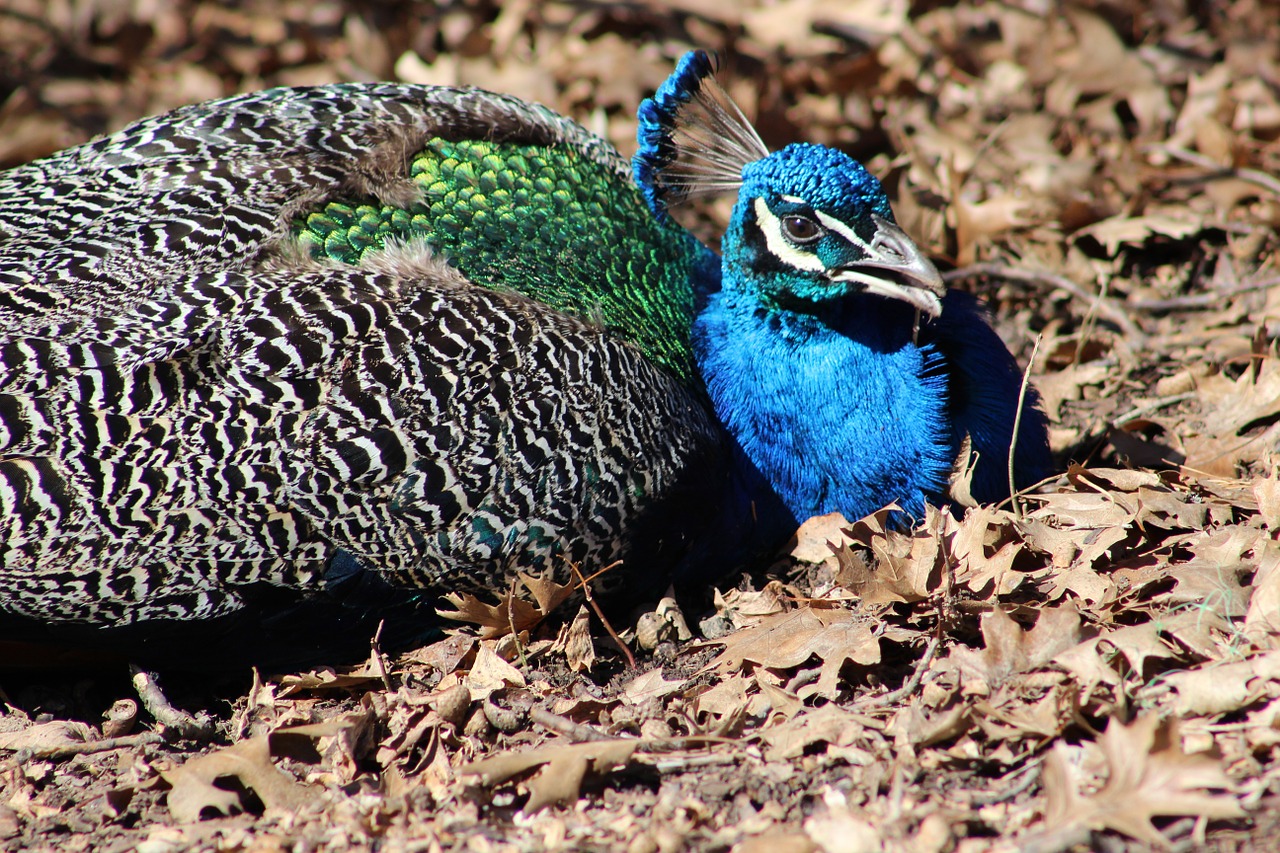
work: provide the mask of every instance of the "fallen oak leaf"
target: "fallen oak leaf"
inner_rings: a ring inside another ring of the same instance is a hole
[[[374,750],[375,714],[366,698],[358,709],[334,716],[322,722],[277,728],[268,735],[272,755],[316,763],[322,762],[333,769],[343,783],[350,782],[356,777],[360,760]]]
[[[589,612],[586,604],[583,604],[572,622],[563,625],[551,651],[563,654],[571,671],[576,672],[590,671],[596,660],[596,656],[590,630]]]
[[[245,789],[252,791],[268,811],[294,812],[300,809],[314,798],[313,790],[295,780],[272,763],[268,736],[258,736],[208,754],[196,757],[173,769],[160,773],[171,788],[167,800],[170,811],[179,823],[197,822],[209,809],[226,816],[247,810],[247,805],[239,791],[218,786],[221,780],[235,780]]]
[[[577,584],[574,580],[564,584],[558,583],[550,576],[534,576],[524,572],[517,572],[518,576],[522,583],[533,597],[544,618],[573,595],[577,588]]]
[[[623,688],[623,696],[625,703],[633,705],[640,705],[652,699],[659,699],[677,691],[686,684],[687,679],[669,680],[665,679],[661,666],[659,666],[624,683]]]
[[[1185,469],[1233,478],[1241,466],[1258,461],[1267,449],[1275,447],[1280,431],[1276,419],[1280,412],[1280,364],[1274,357],[1260,360],[1257,375],[1247,370],[1235,379],[1221,373],[1202,379],[1197,388],[1201,409],[1199,416],[1189,417],[1185,426],[1191,433],[1185,440]]]
[[[497,653],[492,642],[485,642],[480,644],[473,664],[464,681],[473,700],[482,701],[498,690],[508,687],[523,687],[527,684],[522,673]]]
[[[282,699],[306,692],[319,692],[333,690],[350,690],[382,682],[382,674],[371,671],[366,664],[337,670],[327,667],[320,668],[303,673],[288,674],[278,679],[279,691],[276,695],[276,699]]]
[[[19,751],[28,750],[34,753],[53,752],[60,748],[78,746],[94,739],[94,733],[91,727],[84,723],[74,721],[55,720],[8,732],[0,732],[0,750]]]
[[[854,549],[842,543],[832,548],[840,564],[835,581],[852,592],[866,604],[909,603],[925,599],[941,586],[946,559],[942,543],[953,538],[956,524],[949,514],[926,506],[926,523],[912,531],[905,533],[887,526],[890,512],[897,511],[896,504],[861,519],[846,531],[848,539],[869,549],[877,559],[873,568]]]
[[[1173,703],[1173,712],[1181,717],[1217,715],[1237,711],[1276,694],[1276,686],[1280,681],[1280,651],[1270,651],[1242,661],[1205,666],[1180,672],[1170,672],[1161,677],[1161,681],[1173,688],[1177,695]]]
[[[1058,742],[1045,761],[1042,779],[1048,802],[1043,815],[1048,831],[1067,838],[1074,829],[1113,830],[1157,847],[1168,848],[1171,842],[1152,824],[1153,817],[1190,816],[1208,818],[1242,818],[1245,813],[1234,794],[1210,793],[1210,789],[1227,789],[1231,785],[1218,757],[1207,753],[1188,754],[1182,750],[1175,723],[1163,723],[1152,713],[1126,726],[1113,718],[1099,741],[1110,774],[1104,786],[1093,795],[1081,795],[1080,772],[1072,764],[1065,744]]]
[[[443,597],[457,609],[451,611],[442,609],[436,611],[441,617],[457,621],[473,623],[481,627],[480,636],[487,640],[507,635],[514,629],[517,633],[530,628],[542,621],[544,614],[534,605],[519,598],[508,592],[496,605],[487,603],[470,593],[449,593]]]
[[[957,645],[946,660],[970,680],[976,678],[990,691],[1009,676],[1036,668],[1049,662],[1057,655],[1078,644],[1082,638],[1080,614],[1075,608],[1068,606],[1041,609],[1035,626],[1027,630],[1000,608],[982,616],[980,627],[985,646],[980,651]]]
[[[531,814],[549,805],[572,802],[580,797],[581,784],[588,770],[600,773],[628,764],[641,742],[634,739],[619,739],[578,744],[552,744],[519,753],[507,753],[473,762],[458,769],[461,776],[477,776],[484,785],[497,785],[535,768],[542,767],[541,771],[526,783],[531,795],[521,811]]]
[[[516,596],[511,590],[495,604],[487,603],[471,593],[449,593],[444,597],[456,610],[437,610],[438,615],[451,620],[474,623],[481,627],[480,637],[491,639],[533,628],[545,619],[549,613],[570,597],[576,589],[576,583],[559,584],[547,577],[539,577],[520,572],[518,576],[521,583],[535,599],[536,605]]]
[[[816,654],[822,661],[821,673],[815,686],[807,692],[834,700],[838,690],[839,672],[846,660],[865,666],[879,663],[881,659],[880,643],[867,617],[846,609],[819,610],[806,606],[788,612],[765,616],[759,622],[714,641],[725,645],[724,651],[704,667],[703,672],[718,667],[722,673],[736,671],[747,661],[769,669],[787,669],[797,667]]]

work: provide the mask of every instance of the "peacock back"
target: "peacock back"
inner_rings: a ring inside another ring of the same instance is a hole
[[[344,645],[357,649],[381,621],[409,642],[434,624],[433,604],[442,591],[507,590],[516,571],[592,569],[623,559],[626,577],[659,582],[684,552],[723,467],[721,439],[693,372],[688,339],[695,292],[715,260],[684,232],[649,215],[622,159],[604,142],[546,109],[482,91],[382,84],[271,90],[181,109],[0,175],[0,524],[0,634],[119,638],[130,653],[159,651],[170,635],[235,636],[254,649],[287,639],[310,649],[336,644],[333,632],[299,638],[317,623],[343,626]]]

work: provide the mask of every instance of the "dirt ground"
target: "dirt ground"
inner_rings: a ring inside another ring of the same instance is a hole
[[[41,850],[515,850],[738,851],[1272,849],[1280,842],[1280,455],[1280,269],[1280,6],[1267,0],[924,2],[873,0],[365,3],[318,0],[0,0],[0,166],[16,165],[182,104],[273,86],[381,79],[484,86],[546,103],[634,151],[635,108],[691,46],[720,52],[729,89],[774,148],[799,139],[839,146],[863,160],[891,189],[899,221],[941,265],[951,285],[980,293],[1043,397],[1063,475],[1009,505],[931,516],[910,534],[885,530],[882,517],[812,519],[769,572],[728,580],[704,601],[662,602],[612,620],[627,653],[579,597],[530,578],[518,604],[458,599],[459,628],[437,644],[391,659],[372,647],[367,664],[299,673],[165,674],[166,709],[149,681],[125,671],[0,673],[0,848]],[[713,240],[725,206],[699,210],[699,227]]]

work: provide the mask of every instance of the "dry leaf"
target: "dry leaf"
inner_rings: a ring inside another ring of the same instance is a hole
[[[497,605],[486,603],[470,593],[451,593],[443,597],[457,609],[452,611],[442,610],[437,611],[441,617],[458,621],[473,623],[481,627],[481,638],[490,639],[504,636],[514,631],[518,633],[537,625],[545,615],[533,605],[507,592]]]
[[[1201,415],[1187,426],[1194,431],[1185,441],[1187,469],[1227,477],[1235,476],[1240,465],[1259,460],[1263,453],[1277,446],[1280,429],[1280,366],[1275,358],[1261,360],[1258,376],[1247,370],[1234,380],[1220,373],[1201,380],[1197,393],[1201,408]]]
[[[601,773],[629,763],[640,742],[630,739],[567,745],[553,744],[519,753],[505,753],[460,767],[459,774],[479,776],[485,785],[495,785],[541,765],[543,770],[527,783],[531,796],[522,811],[531,814],[549,805],[573,802],[580,796],[580,786],[587,771]]]
[[[13,751],[30,750],[38,752],[52,750],[62,747],[81,744],[93,739],[93,729],[82,722],[56,720],[51,722],[40,723],[13,731],[0,731],[0,749]]]
[[[1280,651],[1272,651],[1244,661],[1224,664],[1216,664],[1188,671],[1168,673],[1163,676],[1162,681],[1172,686],[1178,693],[1172,710],[1180,717],[1217,715],[1237,711],[1262,699],[1275,697],[1280,679]]]
[[[824,743],[843,747],[854,745],[864,736],[866,729],[859,717],[835,705],[826,705],[821,708],[810,710],[778,725],[765,729],[761,734],[761,739],[771,747],[768,753],[769,760],[781,760],[793,758],[802,754],[816,743]]]
[[[1082,795],[1083,782],[1063,743],[1056,744],[1046,761],[1042,778],[1048,800],[1044,820],[1050,830],[1064,835],[1076,826],[1115,830],[1157,847],[1168,848],[1169,842],[1150,822],[1154,816],[1185,816],[1216,818],[1242,817],[1244,812],[1234,795],[1210,791],[1232,787],[1219,759],[1209,755],[1184,753],[1180,745],[1176,727],[1161,722],[1156,715],[1146,715],[1127,727],[1113,719],[1099,741],[1108,771],[1107,783],[1095,795]]]
[[[583,604],[572,622],[563,626],[551,650],[563,653],[570,670],[574,672],[590,671],[596,657],[590,630],[590,618],[587,606]]]
[[[977,651],[959,645],[952,650],[949,660],[970,678],[979,678],[989,690],[1010,676],[1036,668],[1052,660],[1055,656],[1078,643],[1081,638],[1081,622],[1079,612],[1071,606],[1041,609],[1035,626],[1026,630],[1001,609],[985,614],[980,622],[985,647]]]
[[[624,695],[627,702],[634,705],[640,705],[652,699],[662,698],[675,692],[687,683],[687,679],[668,680],[664,677],[662,667],[657,667],[625,683],[623,690]]]
[[[841,609],[820,611],[806,606],[788,612],[765,617],[754,625],[744,628],[717,641],[725,645],[724,650],[703,669],[718,668],[723,674],[735,671],[748,661],[772,669],[785,669],[798,666],[816,654],[823,663],[817,684],[805,689],[809,693],[832,699],[838,694],[840,669],[847,660],[864,666],[880,662],[880,645],[868,619],[856,613]]]
[[[233,780],[243,788],[252,791],[269,812],[296,812],[315,800],[317,795],[312,789],[299,783],[272,763],[268,737],[259,736],[190,760],[161,774],[171,787],[167,800],[170,811],[179,823],[197,822],[208,810],[225,816],[245,811],[245,805],[237,790],[218,786],[221,780]]]
[[[527,684],[520,671],[499,656],[494,649],[492,641],[481,642],[477,652],[475,661],[464,681],[474,701],[482,701],[497,691],[509,687],[523,687]]]

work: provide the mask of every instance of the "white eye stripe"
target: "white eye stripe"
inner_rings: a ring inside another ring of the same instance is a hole
[[[870,257],[878,254],[871,245],[857,235],[851,227],[837,219],[816,209],[815,214],[823,226],[840,235],[853,244],[864,250]]]
[[[783,236],[781,221],[768,207],[763,198],[757,197],[754,201],[754,209],[759,227],[765,238],[766,245],[770,252],[786,263],[798,269],[815,272],[823,272],[826,268],[822,261],[812,253],[796,247]]]

